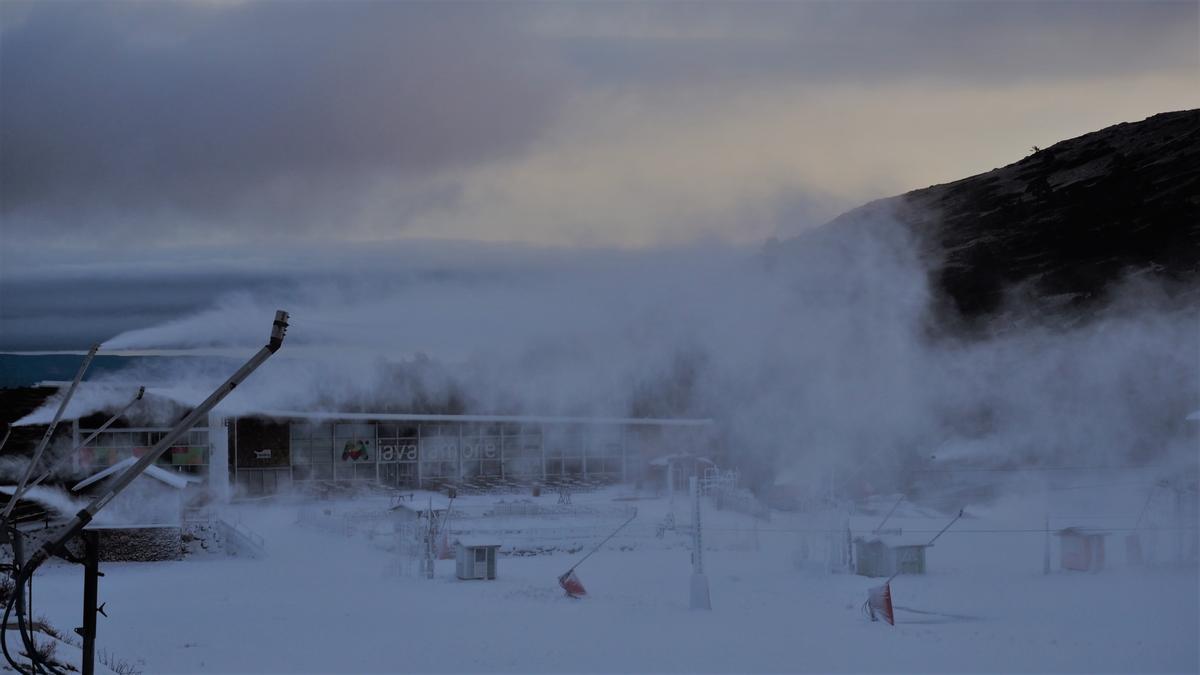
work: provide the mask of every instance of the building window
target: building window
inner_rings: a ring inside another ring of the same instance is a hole
[[[78,453],[74,460],[78,469],[86,473],[96,472],[131,457],[140,457],[149,451],[169,433],[168,429],[153,428],[102,432]],[[185,473],[206,474],[209,461],[210,448],[207,429],[192,429],[185,433],[156,460],[156,466]],[[80,434],[86,436],[93,432],[88,429],[81,429]]]
[[[422,424],[420,431],[420,439],[418,453],[420,464],[420,474],[423,481],[427,479],[454,480],[458,478],[459,447],[460,441],[460,424]]]
[[[293,422],[290,426],[290,454],[295,480],[329,480],[333,478],[332,464],[334,443],[332,424],[317,424],[306,422]]]

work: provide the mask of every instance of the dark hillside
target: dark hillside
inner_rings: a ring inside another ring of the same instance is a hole
[[[859,226],[890,216],[909,226],[922,246],[942,320],[977,324],[999,312],[1014,297],[1036,309],[1094,307],[1121,280],[1135,274],[1153,280],[1175,298],[1195,299],[1200,278],[1200,109],[1159,114],[1140,122],[1120,124],[1041,149],[1015,163],[986,173],[876,201],[841,215],[822,228],[828,234],[840,228]],[[799,244],[808,234],[793,239]]]

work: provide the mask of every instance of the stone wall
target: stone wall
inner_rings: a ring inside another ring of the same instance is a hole
[[[98,534],[101,561],[112,562],[124,561],[139,562],[174,560],[182,559],[183,546],[181,528],[177,526],[130,526],[128,527],[107,527],[95,528]]]

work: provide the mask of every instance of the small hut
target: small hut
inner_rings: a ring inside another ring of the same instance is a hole
[[[1054,533],[1060,538],[1060,567],[1065,570],[1097,572],[1103,569],[1105,561],[1105,538],[1110,534],[1106,532],[1075,527],[1068,527]]]
[[[101,517],[89,525],[89,529],[95,530],[99,533],[100,559],[106,561],[154,561],[179,559],[182,555],[182,517],[189,486],[199,479],[151,466],[140,475],[101,512]],[[138,458],[130,457],[79,482],[71,488],[72,492],[86,494],[103,490],[108,481],[121,474],[136,462]]]
[[[924,541],[920,542],[897,536],[876,536],[869,538],[859,537],[854,540],[855,548],[855,574],[871,577],[889,577],[895,574],[924,574],[926,570],[925,550],[930,545]]]
[[[102,520],[143,525],[180,525],[185,501],[190,486],[200,481],[196,477],[171,471],[151,465],[140,475],[105,508]],[[137,457],[130,457],[92,475],[74,485],[70,491],[86,495],[103,489],[109,479],[121,474],[137,461]]]
[[[457,540],[456,545],[456,566],[457,578],[461,580],[494,580],[496,576],[496,556],[501,544],[493,544],[467,540]]]

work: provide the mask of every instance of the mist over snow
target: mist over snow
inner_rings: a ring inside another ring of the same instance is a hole
[[[98,379],[72,406],[72,414],[119,406],[130,394],[115,383],[147,383],[152,391],[184,402],[197,403],[265,341],[274,309],[292,312],[286,346],[221,405],[228,414],[302,409],[615,416],[715,417],[734,462],[760,487],[783,475],[818,488],[832,472],[879,489],[902,489],[914,470],[956,460],[988,465],[1117,465],[1186,461],[1194,457],[1197,427],[1184,418],[1199,407],[1196,310],[1171,306],[1146,287],[1130,282],[1106,309],[1086,319],[1013,326],[998,320],[991,335],[960,337],[944,332],[933,317],[925,264],[903,227],[884,219],[867,227],[826,230],[761,249],[713,245],[643,251],[532,250],[459,256],[416,274],[384,264],[344,265],[345,274],[295,282],[285,293],[233,292],[194,315],[114,336],[104,349],[219,349],[236,358],[196,359],[140,367]],[[169,418],[171,409],[141,413]],[[29,419],[52,414],[48,405]]]

